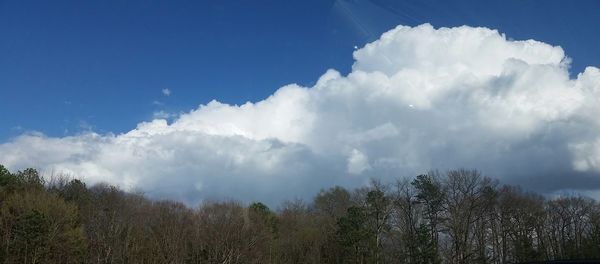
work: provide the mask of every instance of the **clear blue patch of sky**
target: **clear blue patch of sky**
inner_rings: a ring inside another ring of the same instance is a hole
[[[600,66],[600,1],[461,1],[333,0],[147,1],[52,1],[0,0],[0,143],[27,131],[39,131],[50,136],[73,135],[90,129],[100,133],[121,133],[134,128],[137,123],[151,118],[155,111],[178,112],[191,110],[214,99],[225,103],[236,104],[264,99],[282,85],[296,83],[310,86],[330,67],[346,73],[351,69],[354,46],[362,46],[398,24],[411,25],[430,23],[436,27],[467,25],[495,28],[514,39],[534,39],[561,46],[573,60],[572,73],[576,74],[589,65]],[[171,89],[171,96],[164,96],[161,89]]]

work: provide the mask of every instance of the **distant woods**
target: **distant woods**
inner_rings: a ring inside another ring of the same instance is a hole
[[[580,196],[560,197],[548,200],[537,194],[523,191],[519,187],[502,185],[473,170],[454,170],[443,173],[434,172],[389,184],[373,181],[371,185],[350,191],[340,187],[323,190],[311,201],[284,202],[276,211],[259,202],[247,205],[233,201],[206,202],[193,209],[174,201],[154,201],[137,194],[126,193],[113,186],[106,185],[86,186],[82,181],[56,178],[47,181],[32,169],[11,173],[0,165],[0,263],[314,263],[512,263],[547,260],[600,258],[600,206],[597,201]]]

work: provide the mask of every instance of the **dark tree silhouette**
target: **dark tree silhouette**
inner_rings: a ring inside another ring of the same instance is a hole
[[[340,187],[321,190],[309,204],[300,200],[283,202],[276,211],[258,201],[247,205],[233,201],[204,202],[194,209],[178,202],[149,200],[140,194],[124,192],[113,186],[102,184],[89,187],[82,181],[53,175],[48,181],[33,168],[13,173],[0,165],[0,263],[305,263],[516,263],[576,259],[581,263],[587,260],[600,258],[600,204],[595,200],[581,196],[568,196],[549,199],[515,186],[500,185],[475,170],[458,169],[442,173],[435,171],[410,179],[405,177],[392,184],[385,184],[375,181],[352,192]]]

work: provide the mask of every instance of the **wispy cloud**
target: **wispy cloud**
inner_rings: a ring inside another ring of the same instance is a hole
[[[153,118],[156,119],[169,119],[176,118],[178,115],[179,114],[167,112],[163,110],[161,110],[153,113]]]
[[[165,96],[170,96],[172,92],[171,91],[171,90],[167,88],[163,88],[165,89],[162,89],[162,94]]]

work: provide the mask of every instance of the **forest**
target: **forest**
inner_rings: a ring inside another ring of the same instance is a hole
[[[138,193],[130,193],[106,184],[87,186],[83,181],[62,176],[44,177],[33,168],[11,173],[0,164],[0,263],[219,263],[223,264],[242,263],[516,263],[551,260],[600,259],[600,204],[593,199],[578,195],[547,197],[514,186],[504,185],[476,170],[459,169],[442,172],[435,171],[409,178],[399,177],[396,182],[384,183],[372,179],[370,185],[351,190],[337,186],[322,190],[310,201],[295,200],[282,202],[277,208],[270,208],[258,201],[250,203],[234,201],[207,201],[193,208],[176,201],[149,199]]]

